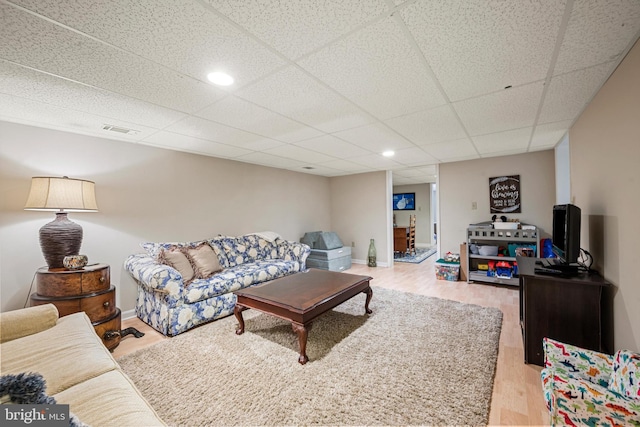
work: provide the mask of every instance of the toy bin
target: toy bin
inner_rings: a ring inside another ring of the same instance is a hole
[[[455,281],[459,281],[460,266],[460,262],[454,262],[446,261],[443,259],[438,259],[435,264],[436,279],[440,280]]]

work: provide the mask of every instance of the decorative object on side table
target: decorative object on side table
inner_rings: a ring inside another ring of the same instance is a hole
[[[37,292],[31,295],[31,306],[52,303],[57,307],[60,317],[77,312],[84,311],[90,319],[97,334],[109,350],[113,350],[119,345],[121,338],[128,334],[140,337],[145,335],[133,328],[121,329],[121,311],[116,305],[116,296],[115,289],[110,280],[110,267],[106,264],[94,264],[75,270],[41,268],[37,270],[36,275]]]
[[[82,227],[68,219],[66,211],[79,212],[98,212],[95,194],[95,182],[65,177],[33,177],[29,195],[24,210],[57,211],[55,220],[43,226],[40,230],[40,243],[44,257],[49,269],[62,268],[64,257],[78,255],[80,250],[83,234]]]
[[[88,264],[88,257],[85,255],[71,255],[69,256],[65,256],[63,260],[63,264],[66,269],[71,270],[76,270],[81,269]]]

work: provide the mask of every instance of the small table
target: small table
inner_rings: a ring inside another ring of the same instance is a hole
[[[409,235],[410,227],[401,227],[397,226],[393,227],[394,235],[394,252],[405,253],[407,252],[408,248],[407,240]]]
[[[372,297],[372,291],[369,284],[371,277],[316,269],[309,269],[308,271],[294,274],[259,285],[234,292],[237,297],[234,313],[239,323],[236,334],[241,335],[245,328],[242,311],[252,308],[291,322],[293,331],[298,335],[300,352],[298,362],[304,365],[308,360],[306,353],[307,336],[313,320],[319,316],[360,293],[366,293],[365,313],[370,314],[369,304]]]

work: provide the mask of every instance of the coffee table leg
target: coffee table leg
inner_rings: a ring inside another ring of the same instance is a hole
[[[236,330],[236,335],[240,335],[244,332],[245,326],[243,317],[242,312],[243,311],[247,309],[246,307],[236,304],[234,308],[234,314],[237,319],[239,323],[238,327]]]
[[[369,309],[369,304],[372,298],[372,289],[369,287],[368,287],[362,292],[366,294],[365,311],[367,314],[371,314],[372,312],[373,311]]]
[[[300,352],[299,358],[298,360],[300,364],[305,365],[309,359],[306,353],[306,348],[308,333],[308,329],[304,325],[292,322],[292,328],[294,332],[298,335]]]

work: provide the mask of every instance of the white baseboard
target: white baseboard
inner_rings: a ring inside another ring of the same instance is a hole
[[[128,319],[135,318],[136,316],[135,309],[133,309],[131,310],[123,311],[121,315],[122,320],[126,320]]]
[[[368,260],[352,259],[352,260],[352,264],[361,264],[366,265],[368,264]],[[377,266],[380,267],[388,267],[389,265],[388,263],[384,262],[377,262]]]

